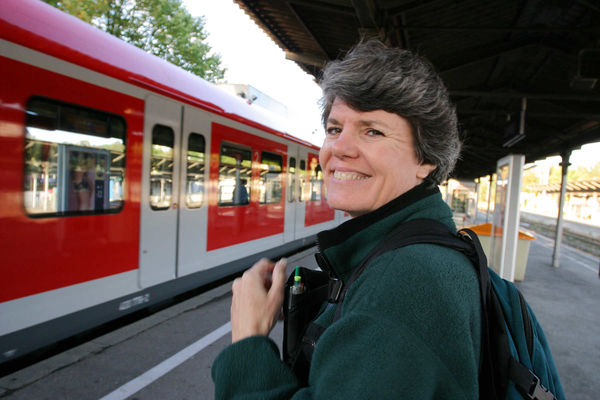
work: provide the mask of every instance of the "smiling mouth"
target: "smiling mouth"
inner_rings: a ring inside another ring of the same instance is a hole
[[[370,176],[362,174],[355,172],[339,171],[335,170],[333,174],[333,178],[337,180],[346,181],[354,181],[365,180],[370,178]]]

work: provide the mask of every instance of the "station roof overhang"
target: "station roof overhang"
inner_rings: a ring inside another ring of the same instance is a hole
[[[389,45],[413,50],[429,59],[440,73],[449,89],[458,114],[461,134],[464,142],[462,155],[453,174],[456,179],[472,179],[492,173],[496,170],[496,161],[509,154],[525,154],[527,163],[578,148],[584,144],[600,140],[600,4],[590,0],[344,0],[234,0],[285,52],[287,57],[317,79],[326,62],[340,57],[363,37],[378,37]],[[519,134],[520,116],[525,108],[524,137]]]

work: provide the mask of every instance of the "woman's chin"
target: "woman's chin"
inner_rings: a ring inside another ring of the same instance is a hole
[[[349,214],[353,217],[363,214],[358,207],[354,204],[352,204],[346,200],[335,201],[334,199],[328,198],[328,205],[333,209],[345,212]]]

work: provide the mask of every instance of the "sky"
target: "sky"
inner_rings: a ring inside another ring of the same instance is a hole
[[[600,161],[600,143],[593,143],[582,146],[580,150],[576,150],[572,152],[570,159],[571,164],[575,166],[584,166],[588,168],[593,167],[596,163]]]
[[[323,143],[324,135],[320,120],[320,110],[317,103],[321,95],[321,90],[314,80],[313,76],[306,73],[294,62],[285,59],[285,53],[231,0],[184,0],[183,4],[193,16],[204,16],[205,29],[208,34],[207,42],[214,52],[220,54],[223,67],[227,68],[224,81],[234,84],[249,84],[287,107],[292,129],[289,133],[319,146]]]
[[[292,128],[290,133],[319,146],[323,143],[324,133],[320,121],[320,110],[317,104],[322,92],[311,75],[307,74],[295,62],[285,59],[285,53],[231,0],[183,0],[183,4],[193,16],[204,16],[205,29],[208,34],[208,43],[215,53],[221,54],[222,65],[227,69],[224,81],[229,83],[248,84],[285,105],[288,109],[288,117],[291,121]],[[590,168],[600,160],[600,142],[582,146],[581,150],[574,150],[570,159],[572,166],[585,166]],[[560,163],[560,157],[553,157],[548,162]]]
[[[600,162],[600,142],[598,143],[593,143],[584,145],[579,149],[573,150],[569,159],[570,168],[584,167],[589,169],[593,168],[596,163]],[[560,156],[552,156],[534,163],[535,165],[543,168],[547,168],[559,165],[562,161]]]

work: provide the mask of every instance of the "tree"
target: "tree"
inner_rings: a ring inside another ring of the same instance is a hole
[[[220,65],[221,61],[219,54],[209,54],[211,49],[205,41],[207,36],[204,30],[204,22],[203,18],[192,17],[182,5],[180,0],[43,0],[48,3],[144,50],[160,57],[207,80],[214,82],[223,78],[225,71]]]
[[[567,178],[568,182],[572,182],[582,180],[588,180],[600,177],[600,161],[593,166],[594,167],[588,168],[581,166],[570,166],[567,171]],[[549,183],[560,183],[562,178],[562,169],[560,165],[551,167],[549,179]]]
[[[523,177],[522,186],[523,190],[527,192],[531,191],[531,187],[535,187],[534,186],[539,184],[540,182],[536,168],[535,167],[530,169],[523,172]]]

